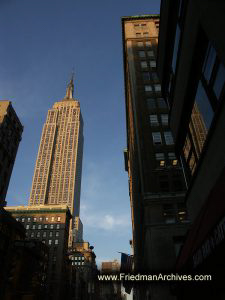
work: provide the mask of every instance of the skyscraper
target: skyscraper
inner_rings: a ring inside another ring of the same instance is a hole
[[[170,129],[167,103],[161,94],[161,85],[156,70],[159,21],[159,15],[144,15],[140,16],[122,17],[124,67],[126,120],[127,132],[127,148],[125,152],[125,167],[128,172],[132,223],[134,254],[134,267],[136,272],[144,271],[148,273],[172,271],[175,267],[175,262],[187,228],[187,215],[184,200],[186,188],[180,163],[174,152],[174,142]],[[151,283],[145,287],[135,291],[138,299],[174,299],[170,292],[168,286]]]
[[[72,77],[67,87],[65,96],[62,100],[55,102],[52,108],[48,112],[47,119],[43,127],[41,139],[33,178],[29,202],[29,205],[56,205],[67,204],[71,211],[72,216],[79,216],[80,206],[80,197],[83,149],[83,121],[81,113],[79,101],[73,98],[74,85]],[[72,238],[70,234],[70,243]]]
[[[1,100],[0,103],[0,207],[6,205],[5,199],[10,179],[14,163],[21,138],[22,137],[23,127],[12,106],[10,101],[5,100]]]

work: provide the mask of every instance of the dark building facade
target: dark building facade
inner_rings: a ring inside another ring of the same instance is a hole
[[[67,253],[68,247],[68,242],[69,228],[71,216],[69,208],[65,205],[48,206],[46,205],[40,205],[38,206],[30,206],[6,207],[5,209],[12,214],[13,217],[19,222],[23,224],[26,231],[26,235],[27,239],[34,239],[39,240],[49,247],[49,252],[48,267],[46,283],[47,284],[46,291],[47,299],[62,299],[66,294],[68,290],[67,282],[68,276],[68,267],[67,269],[68,259]]]
[[[213,275],[213,283],[202,286],[196,285],[194,289],[186,287],[180,291],[180,299],[189,299],[201,294],[201,298],[208,299],[223,299],[225,294],[222,281],[225,262],[224,257],[225,237],[224,224],[225,210],[224,199],[225,191],[224,187],[225,171],[224,165],[225,155],[225,143],[224,139],[225,131],[224,121],[225,117],[225,42],[224,35],[225,21],[224,17],[225,11],[225,1],[214,0],[216,1],[203,0],[177,1],[163,0],[161,4],[159,45],[158,54],[158,71],[162,84],[162,94],[168,101],[170,108],[170,123],[175,143],[176,154],[181,158],[185,172],[188,189],[186,201],[188,211],[192,225],[177,263],[177,269],[192,272],[205,272]]]
[[[71,300],[99,300],[99,283],[97,279],[98,272],[96,262],[96,256],[93,250],[94,247],[90,246],[89,242],[75,242],[72,247],[69,251],[69,258],[71,266],[71,275],[70,279],[71,283]]]
[[[127,148],[124,152],[125,158],[125,167],[128,172],[133,238],[134,260],[134,271],[145,272],[166,272],[174,269],[177,254],[186,232],[188,221],[184,200],[186,189],[182,169],[179,161],[174,152],[174,143],[168,120],[168,107],[161,93],[161,86],[156,69],[159,22],[159,15],[142,15],[144,16],[122,17],[123,50],[124,62],[127,141]],[[174,299],[170,292],[168,287],[152,284],[136,292],[136,299]]]
[[[0,103],[0,206],[5,206],[6,204],[5,199],[12,171],[22,134],[23,130],[23,127],[12,106],[11,102],[6,100],[1,100]]]
[[[11,257],[12,252],[11,250],[14,246],[14,242],[20,240],[24,240],[25,236],[25,230],[23,226],[17,222],[16,221],[11,215],[2,208],[0,208],[0,299],[4,299],[5,294],[9,275],[9,271],[8,268],[12,258]]]
[[[46,280],[48,260],[48,247],[39,241],[37,240],[25,240],[25,228],[18,222],[5,210],[1,209],[0,212],[0,259],[0,299],[4,300],[13,299],[30,299],[35,300],[44,299],[46,292]]]

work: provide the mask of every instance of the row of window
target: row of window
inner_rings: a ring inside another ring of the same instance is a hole
[[[163,213],[164,219],[166,224],[171,224],[179,222],[186,222],[187,220],[187,213],[184,204],[178,203],[176,204],[164,204],[163,207]]]
[[[160,132],[152,132],[152,136],[153,144],[155,145],[159,145],[163,144],[162,137],[163,134],[164,140],[166,145],[173,145],[174,143],[171,131],[166,131],[162,133]]]
[[[147,98],[146,100],[148,108],[151,109],[155,109],[157,108],[162,109],[167,108],[167,105],[164,99],[162,98],[155,99],[151,98]]]
[[[50,240],[42,240],[42,243],[50,245],[53,245],[53,243],[56,245],[60,244],[59,243],[59,241],[58,240],[54,240],[48,239]]]
[[[16,219],[17,221],[26,222],[35,222],[40,221],[40,222],[44,221],[48,221],[47,222],[51,220],[51,222],[55,222],[55,221],[59,222],[61,221],[61,217],[59,216],[55,216],[57,217],[50,217],[52,218],[46,217],[21,217],[22,218],[17,217]]]
[[[84,262],[72,262],[72,265],[84,265]]]
[[[206,57],[203,68],[203,73],[207,83],[210,83],[210,81],[214,81],[213,84],[213,90],[218,100],[219,99],[224,85],[225,77],[225,68],[222,62],[218,64],[216,75],[214,79],[212,75],[213,73],[213,69],[217,68],[216,67],[216,58],[217,56],[215,48],[210,44],[208,47],[206,55]]]
[[[192,109],[191,118],[189,124],[189,128],[183,149],[184,158],[189,170],[190,175],[194,173],[203,148],[210,128],[214,117],[215,112],[219,105],[222,94],[224,90],[225,76],[225,68],[222,62],[220,62],[217,56],[216,51],[213,46],[209,43],[206,53],[204,62],[202,70],[202,76],[199,81],[198,86],[195,97],[195,101]]]
[[[158,76],[156,72],[149,72],[146,71],[142,72],[142,77],[144,81],[149,80],[151,80],[155,82],[156,81],[158,81]]]
[[[150,36],[149,32],[142,32],[144,33],[140,32],[136,32],[135,34],[137,38],[141,38],[142,36],[145,37],[149,37]]]
[[[140,47],[144,47],[145,46],[149,48],[150,47],[152,47],[152,45],[151,41],[146,41],[145,43],[140,41],[138,43],[137,41],[137,46]]]
[[[25,228],[28,230],[29,229],[35,229],[33,230],[38,229],[53,229],[57,228],[55,229],[60,229],[60,224],[45,224],[33,225],[29,225],[27,224]]]
[[[142,51],[138,51],[138,55],[140,58],[144,58],[149,57],[153,59],[154,59],[155,55],[154,56],[154,51],[153,50],[149,50],[145,52],[146,51],[140,50]]]
[[[74,257],[75,256],[71,257],[71,260],[84,260],[84,257],[82,256],[76,256]]]
[[[159,153],[155,153],[155,158],[158,163],[159,166],[161,167],[165,167],[166,165],[166,157],[165,153],[161,152],[157,152]],[[174,152],[168,152],[167,154],[167,158],[170,163],[171,164],[169,165],[176,166],[178,165],[178,161],[176,157]]]
[[[153,87],[154,89],[154,91],[157,92],[161,92],[161,85],[159,84],[155,84],[151,85],[145,85],[144,88],[145,92],[153,92]]]
[[[155,60],[152,60],[148,61],[142,61],[141,60],[140,65],[142,69],[148,68],[149,65],[151,69],[152,68],[156,68],[156,61]]]
[[[33,238],[35,237],[40,238],[40,237],[44,238],[48,236],[47,235],[50,237],[56,236],[54,237],[59,237],[59,231],[54,232],[50,231],[48,235],[47,233],[49,232],[43,231],[45,232],[39,231],[37,232],[31,232],[30,235],[30,237],[29,234],[28,235],[29,237]]]
[[[134,25],[134,29],[139,29],[146,28],[147,24],[145,23],[135,23]]]
[[[149,117],[150,122],[151,126],[158,126],[160,125],[159,120],[159,116],[155,114],[151,114]],[[168,126],[168,114],[161,114],[160,117],[160,121],[162,126]]]

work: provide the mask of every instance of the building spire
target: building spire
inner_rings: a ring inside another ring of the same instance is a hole
[[[65,99],[73,99],[74,85],[74,72],[72,72],[72,76],[70,81],[68,85],[67,86]]]

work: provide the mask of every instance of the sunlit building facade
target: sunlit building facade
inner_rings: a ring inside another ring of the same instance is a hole
[[[79,101],[73,98],[73,94],[74,86],[72,78],[67,87],[65,98],[60,101],[54,103],[53,107],[48,112],[47,119],[43,128],[33,179],[29,202],[29,205],[61,205],[65,204],[70,208],[72,216],[79,216],[80,208],[80,197],[81,181],[82,167],[83,145],[83,121]],[[72,233],[70,237],[70,243],[72,238]]]
[[[187,230],[188,218],[184,201],[186,188],[181,165],[174,151],[174,143],[169,124],[168,106],[161,93],[161,86],[156,69],[159,25],[159,15],[142,15],[142,16],[122,17],[124,66],[127,145],[125,152],[125,168],[128,172],[133,239],[134,259],[134,271],[139,272],[155,273],[160,272],[171,272],[175,267],[175,261]],[[168,286],[151,283],[135,291],[136,299],[174,299]]]
[[[46,204],[50,205],[61,204],[67,204],[71,210],[75,215],[79,215],[80,199],[81,172],[82,168],[83,138],[83,122],[79,102],[73,98],[73,82],[71,81],[67,89],[66,97],[62,100],[54,104],[52,109],[48,111],[47,119],[44,125],[41,138],[34,174],[30,196],[29,205],[35,205]]]

